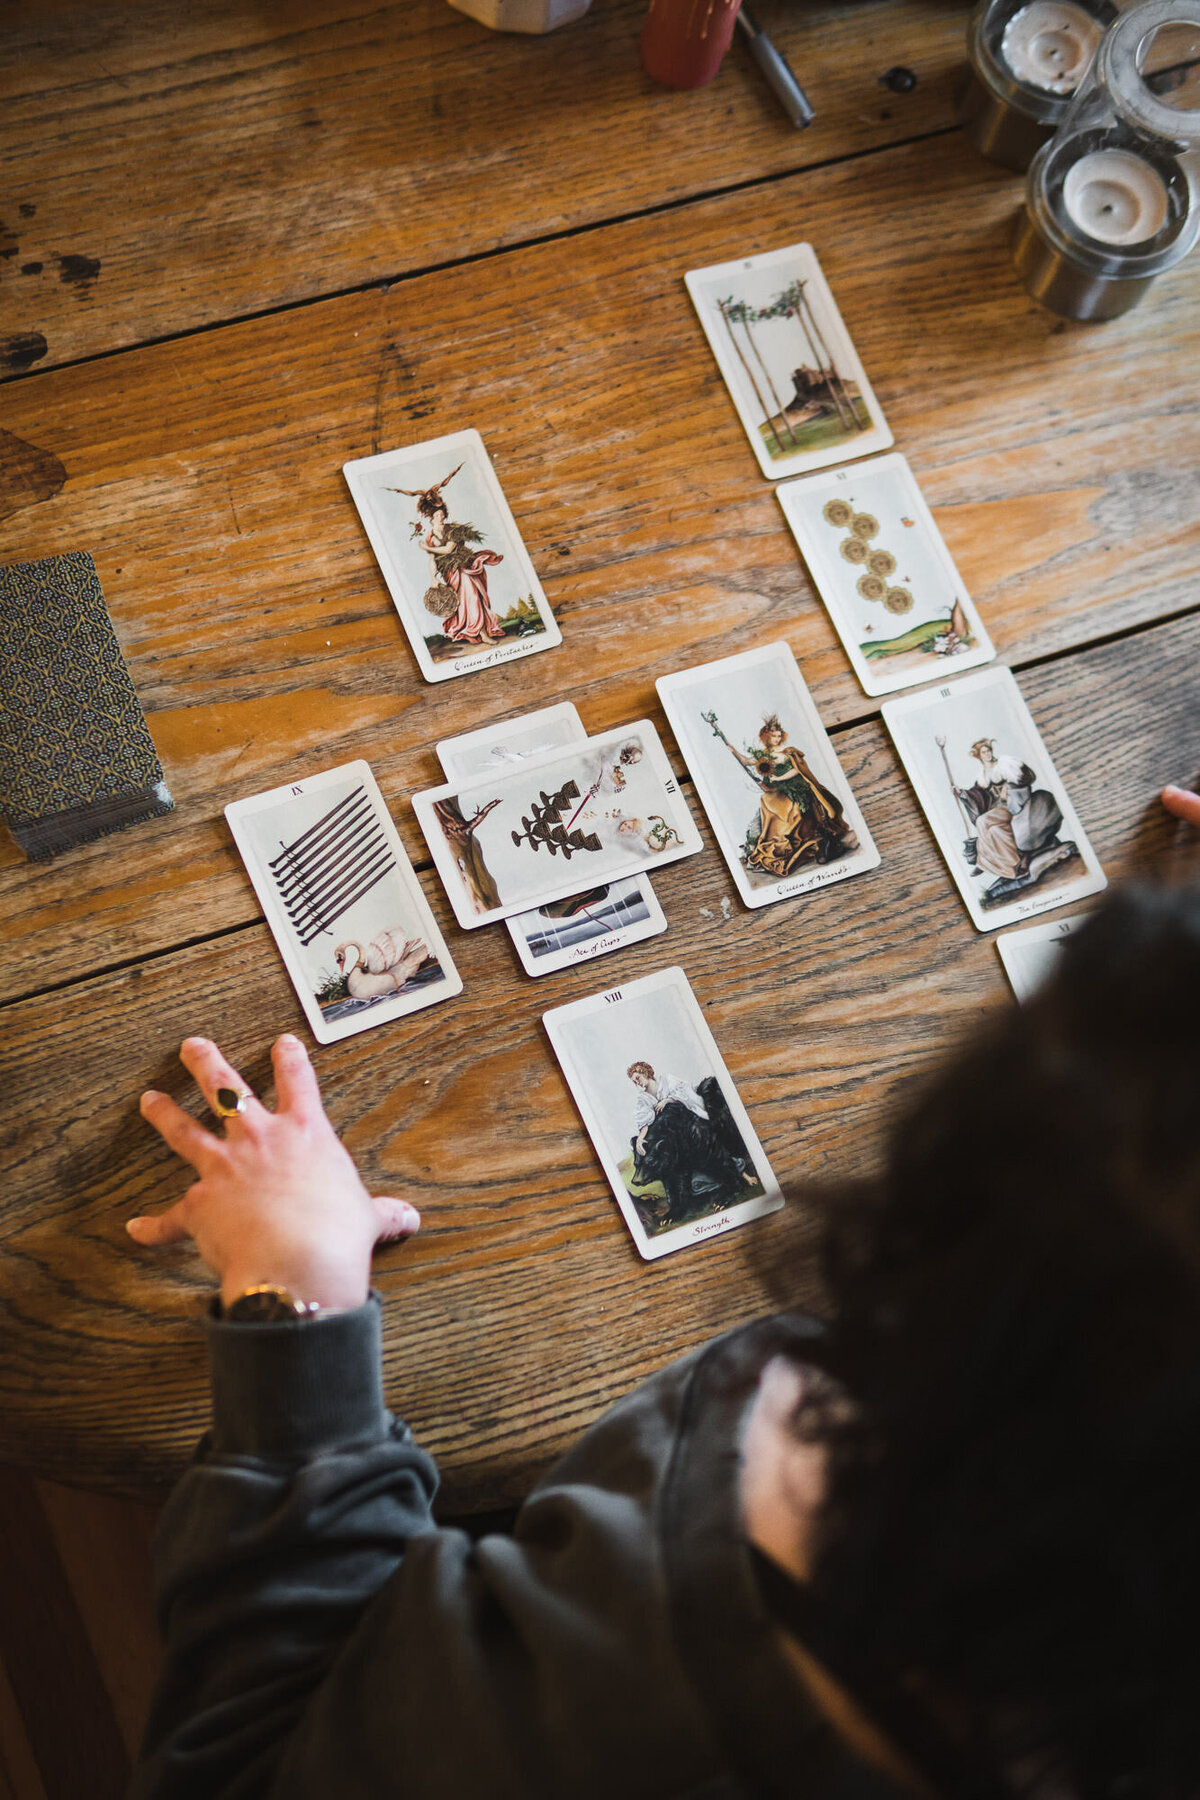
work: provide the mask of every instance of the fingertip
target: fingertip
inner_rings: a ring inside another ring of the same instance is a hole
[[[136,1216],[125,1221],[125,1229],[129,1236],[136,1241],[141,1241],[141,1233],[146,1221],[143,1216]]]
[[[292,1033],[285,1033],[276,1040],[273,1046],[273,1053],[285,1055],[297,1055],[307,1058],[307,1051],[301,1040]]]
[[[156,1103],[162,1097],[158,1090],[148,1089],[141,1094],[139,1101],[139,1109],[144,1113]]]

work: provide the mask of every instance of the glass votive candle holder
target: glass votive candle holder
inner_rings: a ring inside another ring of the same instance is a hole
[[[1106,30],[1118,15],[1112,0],[980,0],[969,22],[967,44],[970,72],[959,102],[959,115],[969,140],[990,160],[1023,172],[1038,149],[1053,135],[1087,70]]]

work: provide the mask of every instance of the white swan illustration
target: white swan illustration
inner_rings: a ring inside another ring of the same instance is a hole
[[[349,996],[360,999],[371,998],[400,990],[429,954],[423,940],[407,940],[401,932],[389,929],[381,932],[365,946],[353,940],[340,944],[335,953],[337,968],[346,976]]]

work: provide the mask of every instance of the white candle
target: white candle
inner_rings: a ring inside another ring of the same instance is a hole
[[[1070,220],[1090,237],[1106,244],[1129,245],[1141,243],[1157,234],[1168,216],[1168,193],[1162,178],[1148,162],[1130,152],[1117,150],[1097,150],[1087,154],[1069,168],[1063,183],[1063,202]]]
[[[1000,53],[1016,80],[1059,96],[1075,92],[1102,37],[1102,26],[1083,7],[1070,0],[1034,0],[1014,14],[1003,32]]]

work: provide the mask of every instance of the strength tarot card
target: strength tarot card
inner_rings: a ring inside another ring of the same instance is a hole
[[[366,761],[356,761],[226,806],[229,826],[316,1040],[328,1044],[459,994],[463,985]]]
[[[1087,914],[1075,914],[1002,934],[996,940],[996,947],[1017,1000],[1023,1003],[1047,980],[1057,965],[1062,947],[1084,922]]]
[[[700,851],[701,839],[652,723],[644,720],[584,741],[532,756],[511,773],[479,776],[412,796],[412,802],[459,923],[468,930],[578,893],[582,885],[597,886]]]
[[[764,474],[773,479],[824,467],[888,447],[894,441],[810,244],[801,244],[688,272],[684,278],[709,343]]]
[[[781,642],[658,679],[655,686],[743,902],[751,909],[800,895],[876,867],[881,860],[789,647]]]
[[[977,930],[1010,925],[1104,889],[1107,880],[1063,787],[1010,670],[1002,666],[883,704],[882,716]]]
[[[343,464],[343,472],[390,593],[425,680],[442,681],[518,659],[561,642],[561,635],[478,432],[470,430]]]
[[[786,518],[863,689],[874,697],[955,674],[991,661],[995,652],[905,458],[898,453],[783,484],[776,491]]]
[[[534,977],[612,952],[665,930],[667,924],[648,877],[642,876],[610,884],[605,883],[504,921],[524,971]],[[436,751],[448,780],[455,781],[512,766],[560,744],[586,742],[586,732],[573,703],[566,702],[439,743]]]
[[[684,972],[677,966],[545,1013],[544,1025],[584,1124],[641,1257],[651,1260],[731,1229],[783,1206],[782,1194]]]

